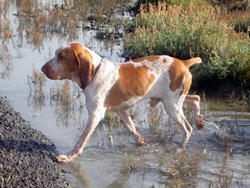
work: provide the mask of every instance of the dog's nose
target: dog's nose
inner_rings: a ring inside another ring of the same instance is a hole
[[[45,64],[41,69],[41,70],[45,75],[47,71]]]

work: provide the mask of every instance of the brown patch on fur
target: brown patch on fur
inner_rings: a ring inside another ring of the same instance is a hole
[[[201,59],[200,57],[196,57],[187,60],[183,60],[175,59],[174,57],[174,61],[172,64],[169,69],[169,73],[171,82],[170,85],[170,89],[174,92],[179,88],[182,86],[183,86],[183,90],[181,94],[184,94],[188,92],[190,88],[192,81],[192,79],[189,71],[189,67],[195,64],[200,63],[201,63]],[[184,79],[185,77],[185,81]],[[183,82],[184,80],[184,84]]]
[[[190,74],[188,70],[185,74],[185,80],[183,84],[183,90],[181,94],[186,94],[189,90],[192,83],[192,76],[191,78]]]
[[[145,61],[150,61],[150,62],[158,60],[160,57],[159,55],[156,55],[152,56],[143,57],[135,59],[134,59],[131,61],[136,62],[141,62],[147,60]]]
[[[170,83],[170,87],[171,91],[175,92],[178,89],[182,86],[183,88],[183,90],[181,94],[187,93],[189,89],[192,81],[191,80],[190,74],[188,69],[182,61],[177,59],[174,59],[174,61],[170,67],[169,69],[169,73],[171,82]],[[185,79],[184,83],[183,84],[184,77]]]
[[[150,86],[154,83],[155,79],[155,76],[151,74],[149,76],[149,68],[145,66],[142,66],[136,67],[132,64],[122,64],[119,70],[119,78],[111,89],[109,94],[106,99],[105,103],[105,107],[111,108],[114,107],[119,106],[122,102],[126,101],[132,97],[135,96],[141,96],[145,95],[148,91]]]

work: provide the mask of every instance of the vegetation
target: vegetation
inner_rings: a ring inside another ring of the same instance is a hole
[[[197,1],[189,1],[191,4],[179,5],[169,5],[165,3],[158,2],[157,5],[148,4],[140,7],[140,13],[135,18],[134,33],[126,33],[123,56],[127,58],[136,58],[149,55],[158,54],[165,54],[182,59],[187,59],[195,56],[199,56],[203,59],[203,63],[193,70],[194,82],[197,86],[202,84],[204,89],[204,83],[211,83],[206,86],[211,88],[211,84],[224,83],[230,81],[244,86],[249,87],[250,73],[250,48],[249,37],[250,13],[246,11],[229,11],[221,6],[217,7],[203,1],[195,0]]]

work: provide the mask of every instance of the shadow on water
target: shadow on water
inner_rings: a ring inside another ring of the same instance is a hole
[[[206,120],[204,128],[200,131],[194,130],[186,150],[181,152],[178,148],[181,137],[178,129],[159,104],[156,108],[149,108],[147,101],[140,104],[129,111],[134,120],[138,126],[140,132],[147,141],[147,145],[140,147],[134,146],[134,140],[119,118],[114,113],[107,113],[87,145],[82,156],[77,158],[71,163],[61,166],[74,187],[215,187],[250,187],[250,181],[249,173],[250,169],[249,157],[250,147],[250,116],[248,99],[238,100],[233,97],[226,99],[202,97],[202,111]],[[107,35],[106,31],[112,29],[110,22],[119,20],[117,15],[125,9],[122,5],[131,1],[103,1],[99,0],[87,1],[65,1],[61,2],[28,0],[17,1],[11,0],[3,0],[0,4],[1,17],[0,22],[0,35],[3,40],[0,46],[0,54],[1,94],[7,95],[13,102],[13,106],[27,119],[31,122],[32,126],[53,140],[59,152],[64,152],[72,149],[87,119],[87,113],[85,107],[85,98],[78,86],[69,81],[53,82],[49,80],[40,72],[40,68],[46,60],[50,58],[60,44],[75,40],[81,42],[106,58],[118,62],[124,60],[117,55],[122,49],[122,39],[114,35]],[[185,114],[193,125],[192,112],[189,107],[185,107]],[[103,40],[96,39],[101,36],[107,39]],[[120,8],[115,8],[118,3]],[[94,14],[98,8],[98,14]],[[110,4],[114,5],[110,9]]]

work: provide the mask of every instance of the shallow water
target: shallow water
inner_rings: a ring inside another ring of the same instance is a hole
[[[199,131],[194,130],[186,151],[179,151],[178,146],[180,135],[173,122],[168,117],[160,105],[153,112],[148,106],[146,101],[135,107],[132,113],[136,116],[134,119],[142,136],[146,139],[147,145],[140,147],[135,146],[134,139],[116,116],[112,114],[101,123],[89,141],[82,155],[69,164],[60,164],[74,187],[109,187],[113,188],[120,187],[216,187],[230,185],[234,187],[250,187],[250,156],[250,117],[249,106],[243,101],[236,101],[236,99],[227,99],[211,98],[202,96],[202,112],[205,116],[205,128]],[[58,46],[67,42],[71,38],[90,48],[105,58],[115,62],[123,62],[119,55],[122,49],[122,40],[118,46],[116,42],[95,40],[95,31],[87,31],[77,27],[74,36],[49,35],[41,32],[42,40],[30,40],[28,33],[21,35],[17,30],[21,28],[25,29],[27,23],[12,14],[19,11],[18,5],[13,4],[9,8],[5,15],[1,11],[1,18],[6,22],[10,20],[12,28],[12,37],[4,39],[0,46],[0,73],[5,72],[0,80],[0,93],[11,101],[12,106],[27,120],[31,122],[31,126],[40,131],[54,142],[59,152],[66,152],[72,149],[83,129],[87,119],[85,106],[84,95],[78,96],[80,92],[75,84],[62,81],[51,81],[46,79],[44,88],[37,89],[35,75],[39,75],[41,66],[53,55]],[[192,114],[187,107],[185,111],[189,121],[192,122]],[[109,141],[110,135],[114,141],[112,145]]]

